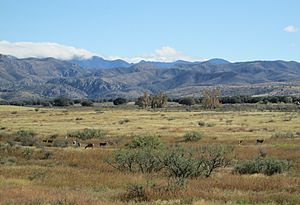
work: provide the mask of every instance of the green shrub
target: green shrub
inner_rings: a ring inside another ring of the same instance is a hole
[[[183,137],[185,142],[192,141],[190,142],[194,141],[198,141],[203,137],[203,133],[195,131],[191,131],[193,132],[189,132],[185,133]]]
[[[216,123],[215,123],[209,122],[211,123],[207,123],[206,126],[208,127],[212,127],[216,126]]]
[[[128,146],[133,149],[136,148],[150,147],[155,149],[160,147],[163,146],[163,143],[159,137],[155,135],[143,135],[145,136],[140,136],[134,137],[134,138],[130,144]]]
[[[120,119],[119,124],[124,124],[129,122],[130,120],[127,118],[121,120]]]
[[[289,131],[287,132],[277,132],[272,135],[273,138],[294,138],[298,136],[293,133],[294,132]]]
[[[8,157],[0,156],[0,164],[11,165],[12,165],[16,164],[17,160],[17,158],[15,157],[8,156],[10,157]]]
[[[107,132],[101,129],[83,129],[85,130],[80,130],[68,133],[67,135],[68,137],[72,137],[77,138],[83,140],[95,138],[104,138],[106,136]]]
[[[157,150],[147,147],[149,148],[135,149],[123,149],[115,152],[114,157],[114,166],[120,170],[135,172],[147,173],[156,172],[160,171],[163,167],[162,159],[163,157],[163,153],[161,150]]]
[[[25,149],[24,149],[22,153],[25,159],[28,160],[32,159],[33,155],[33,150],[28,148],[27,148]]]
[[[37,142],[37,140],[35,136],[35,133],[31,131],[23,130],[21,130],[17,132],[16,135],[17,136],[15,140],[22,143],[20,144],[23,146],[32,146],[36,144]]]
[[[259,157],[254,159],[239,162],[235,167],[235,172],[239,173],[240,174],[250,174],[261,173],[269,176],[278,173],[278,174],[283,172],[289,170],[291,166],[289,162],[286,160],[281,160],[273,158],[263,158]]]
[[[93,106],[93,102],[89,100],[85,100],[81,102],[81,106],[92,107]]]
[[[195,158],[193,155],[193,151],[179,146],[177,146],[172,148],[165,154],[163,162],[166,170],[170,178],[171,177],[172,177],[184,180],[184,179],[193,177],[197,177],[203,174],[203,164],[204,160],[200,157],[201,158]]]
[[[126,192],[126,193],[121,196],[121,200],[128,202],[128,201],[132,201],[139,202],[147,201],[150,199],[148,199],[144,185],[138,184],[133,184],[129,186],[128,185]]]
[[[67,147],[68,145],[68,141],[64,139],[55,139],[53,142],[53,147]]]
[[[207,124],[203,121],[199,121],[198,124],[200,127],[203,127]]]
[[[204,145],[200,147],[200,153],[202,156],[204,160],[204,173],[205,177],[209,177],[213,171],[214,170],[217,168],[221,167],[225,167],[229,164],[231,160],[230,156],[233,151],[233,147],[232,146],[228,146],[222,145],[213,144],[211,145]]]
[[[127,99],[123,98],[115,98],[117,99],[113,100],[113,104],[116,105],[126,104],[127,103]]]
[[[135,166],[136,157],[136,153],[131,150],[126,149],[123,149],[119,150],[114,153],[114,157],[113,162],[108,162],[111,164],[117,164],[112,166],[115,167],[120,170],[127,170],[131,172],[135,170],[134,166]]]

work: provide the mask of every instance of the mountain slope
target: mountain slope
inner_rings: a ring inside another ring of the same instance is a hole
[[[105,69],[123,67],[130,67],[128,66],[132,65],[127,62],[119,59],[117,60],[106,60],[102,58],[97,56],[93,56],[92,58],[88,59],[73,59],[68,62],[78,65],[82,67],[93,69]]]
[[[183,62],[163,63],[143,62],[126,67],[122,67],[99,69],[84,68],[71,62],[59,60],[52,58],[39,59],[35,58],[18,59],[10,56],[0,55],[0,98],[5,99],[17,99],[40,98],[56,97],[62,95],[74,98],[96,98],[121,96],[136,97],[146,91],[153,93],[164,91],[173,96],[197,95],[201,94],[200,90],[208,86],[221,86],[226,95],[235,95],[249,93],[255,94],[274,93],[277,85],[300,85],[300,64],[296,62],[276,61],[261,61],[230,63],[223,62],[219,63],[200,62],[196,63]],[[289,94],[298,93],[298,90],[290,90]],[[273,89],[271,86],[275,85]]]

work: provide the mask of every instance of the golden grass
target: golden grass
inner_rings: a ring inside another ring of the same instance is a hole
[[[15,157],[16,162],[12,164],[0,164],[0,204],[48,204],[55,201],[64,204],[126,204],[135,202],[120,202],[120,194],[124,193],[129,184],[147,184],[152,181],[167,183],[162,175],[147,176],[137,173],[128,173],[119,171],[108,165],[105,160],[111,157],[113,151],[125,145],[133,136],[146,133],[158,133],[166,143],[180,143],[186,146],[195,146],[214,143],[231,145],[235,147],[234,155],[234,161],[242,159],[250,159],[257,156],[261,148],[267,150],[267,155],[292,161],[294,168],[287,173],[269,177],[261,175],[246,175],[242,176],[231,173],[231,169],[225,170],[220,170],[211,177],[190,180],[186,188],[174,193],[163,192],[153,189],[147,191],[152,201],[147,204],[179,204],[186,200],[192,199],[193,204],[253,204],[257,203],[266,204],[300,204],[300,139],[276,139],[271,136],[276,132],[283,132],[287,131],[300,132],[300,117],[294,113],[274,112],[225,112],[203,111],[198,112],[170,111],[166,112],[135,109],[114,109],[104,108],[100,111],[95,108],[49,109],[42,108],[36,111],[32,108],[9,106],[0,106],[0,133],[14,133],[21,129],[34,131],[39,141],[57,133],[61,139],[70,131],[88,128],[103,129],[108,131],[108,139],[117,137],[124,140],[119,144],[101,148],[97,145],[94,149],[75,148],[71,147],[65,148],[46,147],[53,155],[48,159],[42,159],[43,148],[32,148],[33,154],[31,159],[24,159],[24,148],[19,146],[9,150],[0,149],[1,157]],[[183,143],[182,136],[187,131],[200,131],[204,132],[204,138],[197,142]],[[264,145],[254,145],[257,138],[265,139]],[[90,142],[98,143],[102,140],[81,141],[83,145]],[[199,126],[198,121],[203,121],[211,126]],[[129,119],[127,123],[119,123],[124,119]],[[2,137],[0,141],[7,141],[8,137]],[[242,144],[237,144],[240,139],[244,140]]]

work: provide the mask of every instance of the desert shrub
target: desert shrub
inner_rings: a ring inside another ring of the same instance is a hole
[[[181,104],[190,106],[196,104],[196,102],[194,98],[192,97],[187,97],[185,98],[179,99],[178,103]]]
[[[53,147],[67,147],[68,145],[68,141],[64,139],[55,139],[53,142]]]
[[[23,130],[21,130],[15,133],[16,137],[15,141],[21,142],[21,145],[24,146],[32,146],[36,144],[37,142],[37,140],[35,136],[35,133],[31,131]]]
[[[0,156],[0,164],[5,165],[3,164],[8,165],[12,165],[16,164],[17,160],[17,158],[15,157],[10,156],[6,157],[4,156]]]
[[[200,127],[204,127],[206,123],[203,121],[199,121],[198,124]]]
[[[131,150],[126,149],[122,149],[117,151],[114,153],[114,158],[112,162],[107,161],[109,163],[114,167],[115,167],[120,170],[127,170],[131,172],[134,171],[135,161],[136,157],[136,153]]]
[[[84,106],[89,107],[93,106],[93,102],[89,100],[85,100],[81,102],[81,106]]]
[[[184,134],[183,139],[184,137],[184,141],[188,142],[189,141],[200,141],[198,140],[202,139],[203,135],[203,133],[195,131],[191,131],[193,132],[188,132]]]
[[[291,166],[289,162],[286,160],[281,160],[274,158],[265,158],[257,157],[259,158],[254,158],[256,159],[242,161],[238,163],[237,164],[234,169],[236,173],[243,174],[250,174],[261,173],[269,176],[278,173],[278,174],[283,172],[289,170]]]
[[[289,131],[287,132],[277,132],[272,135],[273,138],[295,138],[296,136],[293,132]]]
[[[24,149],[22,153],[25,159],[28,160],[32,159],[33,155],[33,150],[28,148],[27,148],[25,149]]]
[[[127,118],[121,120],[120,119],[119,124],[124,124],[129,122],[130,120]]]
[[[138,169],[140,172],[145,173],[157,172],[161,170],[163,168],[163,164],[162,161],[164,152],[160,149],[154,149],[150,147],[146,147],[142,149],[139,149],[136,153],[135,158]]]
[[[204,164],[204,173],[205,177],[209,177],[213,171],[217,168],[221,167],[225,167],[230,164],[231,158],[230,156],[233,151],[233,147],[232,146],[228,146],[222,145],[213,144],[211,145],[204,145],[200,147],[200,153],[202,156],[204,160],[203,162]]]
[[[115,152],[114,157],[114,166],[120,170],[135,172],[147,173],[156,172],[160,171],[163,167],[162,161],[163,155],[163,154],[162,150],[157,150],[147,147],[148,148],[136,149],[123,149]]]
[[[164,145],[163,144],[163,143],[159,137],[155,135],[146,135],[142,136],[136,136],[128,146],[130,148],[141,148],[145,147],[158,148]]]
[[[144,186],[145,185],[137,184],[132,184],[127,187],[126,193],[121,196],[121,200],[126,202],[131,201],[140,202],[147,201],[149,200],[147,194],[146,195],[146,190]]]
[[[72,137],[77,138],[83,140],[95,138],[104,138],[106,136],[107,132],[101,129],[83,129],[85,130],[81,130],[70,132],[67,134],[68,137]]]
[[[42,179],[46,177],[46,172],[42,172],[38,171],[33,173],[29,176],[28,177],[28,178],[30,181],[40,179]]]
[[[189,178],[197,177],[202,176],[209,177],[215,169],[220,167],[224,167],[228,165],[230,161],[229,155],[232,153],[233,149],[232,147],[220,145],[205,145],[193,150],[177,146],[168,151],[164,159],[165,169],[168,171],[169,175],[182,180]]]
[[[115,152],[114,157],[114,166],[121,170],[125,170],[133,172],[136,171],[144,173],[159,172],[163,167],[162,161],[163,155],[163,145],[159,138],[155,136],[145,135],[147,136],[142,136],[134,138],[132,142],[129,145],[127,149],[122,149]]]
[[[202,158],[195,158],[193,154],[193,151],[179,146],[175,146],[177,147],[172,147],[166,154],[163,161],[165,168],[166,172],[168,173],[169,177],[173,177],[181,180],[185,180],[187,178],[196,177],[202,175],[203,171],[203,162],[204,162]]]
[[[207,123],[206,126],[209,127],[213,127],[217,124],[211,122],[209,123]]]
[[[113,100],[113,104],[115,105],[119,105],[127,103],[127,99],[123,98],[115,98],[117,99]]]
[[[73,104],[73,101],[65,97],[59,97],[55,99],[54,98],[53,104],[54,102],[54,106],[68,106]]]
[[[41,160],[45,160],[50,159],[53,155],[53,153],[51,151],[44,149],[41,151],[41,155],[40,158]]]

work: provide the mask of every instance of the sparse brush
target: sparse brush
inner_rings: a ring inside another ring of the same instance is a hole
[[[83,140],[91,139],[94,138],[98,138],[100,139],[105,137],[107,133],[105,130],[99,129],[83,129],[85,130],[81,130],[70,132],[66,135],[69,137],[72,137],[77,138]]]
[[[183,137],[184,139],[184,141],[188,142],[192,142],[201,140],[203,137],[204,136],[202,132],[192,131],[190,132],[185,133]]]

